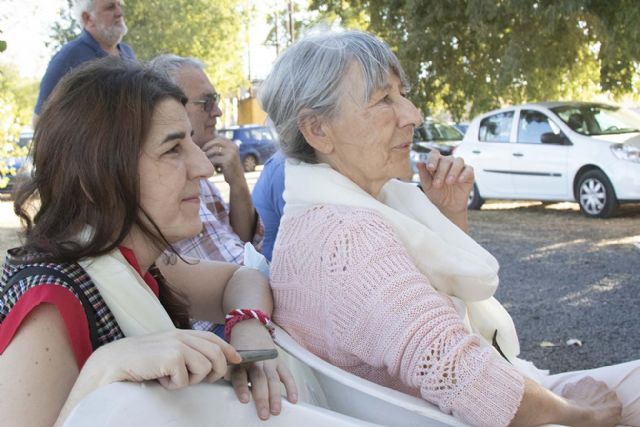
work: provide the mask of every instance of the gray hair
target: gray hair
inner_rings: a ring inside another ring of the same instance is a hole
[[[322,32],[305,37],[291,46],[279,57],[259,90],[259,99],[262,107],[273,122],[280,137],[281,148],[287,156],[311,163],[317,162],[314,150],[307,142],[300,131],[298,124],[304,109],[310,109],[321,117],[332,118],[338,113],[337,106],[342,93],[340,89],[351,63],[358,64],[363,75],[366,98],[362,100],[367,103],[375,91],[385,87],[390,73],[397,75],[405,87],[407,86],[405,75],[400,63],[387,44],[370,34],[358,31],[344,31],[342,32]]]
[[[190,57],[183,57],[172,54],[163,54],[165,55],[160,55],[150,60],[146,65],[147,68],[162,76],[164,78],[177,85],[176,79],[178,72],[185,67],[192,67],[204,71],[205,67],[203,63],[197,59]]]
[[[94,16],[95,11],[94,4],[93,0],[75,0],[72,10],[75,18],[80,26],[83,27],[83,23],[82,14],[86,12]]]

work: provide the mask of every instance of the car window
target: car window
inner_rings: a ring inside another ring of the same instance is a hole
[[[480,123],[479,136],[479,140],[485,142],[509,142],[513,119],[513,111],[500,113],[484,118]]]
[[[561,132],[558,126],[544,114],[538,111],[532,110],[521,110],[518,126],[518,135],[517,142],[520,143],[537,144],[542,143],[542,135],[548,133],[559,135]]]
[[[429,120],[414,129],[414,141],[426,142],[435,141],[459,141],[464,137],[461,133],[453,127],[443,123]]]
[[[563,105],[551,109],[573,130],[584,135],[601,135],[640,132],[640,118],[631,112],[618,107],[601,104],[581,104],[579,105]]]
[[[224,138],[232,140],[233,138],[233,130],[228,130],[225,129],[218,131],[218,134]]]

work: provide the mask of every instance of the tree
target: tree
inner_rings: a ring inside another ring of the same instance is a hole
[[[22,79],[15,68],[7,65],[0,65],[0,72],[0,188],[4,188],[8,181],[7,175],[15,175],[16,171],[3,159],[25,156],[27,149],[23,147],[18,147],[17,143],[20,131],[24,127],[31,123],[32,110],[37,94],[38,82]]]
[[[367,29],[384,39],[397,54],[413,86],[411,97],[424,110],[447,108],[456,120],[504,104],[560,98],[589,98],[599,91],[608,91],[614,95],[633,93],[640,55],[640,37],[637,27],[640,10],[634,0],[567,0],[563,1],[489,0],[331,0],[314,2],[313,7],[334,13],[339,16],[352,16],[354,11],[365,10],[369,16]]]
[[[131,45],[139,59],[144,62],[160,54],[170,53],[198,58],[206,65],[208,73],[220,93],[227,93],[245,85],[242,70],[242,62],[243,46],[241,40],[241,30],[245,16],[246,0],[127,0],[124,6],[126,23],[129,29],[124,41]],[[61,12],[61,18],[52,28],[52,39],[55,46],[60,46],[76,36],[79,26],[70,12],[71,0],[67,0],[68,6]]]

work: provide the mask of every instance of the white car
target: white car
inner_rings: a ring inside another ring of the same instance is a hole
[[[546,102],[515,106],[492,111],[476,117],[472,122],[462,142],[454,152],[475,168],[475,185],[469,200],[469,208],[479,209],[485,199],[517,199],[551,201],[578,201],[582,212],[587,216],[606,218],[613,214],[621,202],[640,202],[640,116],[617,106],[599,103],[575,102]]]

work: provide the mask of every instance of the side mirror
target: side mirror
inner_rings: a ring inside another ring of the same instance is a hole
[[[540,139],[542,144],[565,145],[570,145],[569,139],[562,133],[556,134],[552,132],[548,132],[542,134]]]

